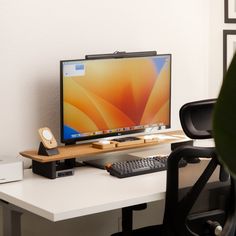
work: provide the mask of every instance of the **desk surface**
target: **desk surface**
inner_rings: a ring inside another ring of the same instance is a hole
[[[0,185],[0,199],[4,200],[33,213],[41,216],[52,221],[58,221],[72,218],[101,212],[121,208],[127,206],[148,202],[163,200],[165,196],[166,180],[166,171],[137,176],[128,178],[120,179],[109,175],[106,171],[90,167],[82,167],[75,169],[74,176],[65,177],[52,180],[33,174],[31,170],[24,171],[24,180]],[[181,168],[180,179],[184,180],[181,187],[186,187],[192,185],[192,178],[186,178],[186,176],[193,176],[194,173],[199,175],[200,170],[205,166],[207,161],[203,160],[200,164],[189,164],[186,168]]]

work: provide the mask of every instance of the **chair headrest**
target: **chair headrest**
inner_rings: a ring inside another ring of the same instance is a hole
[[[212,117],[214,105],[216,103],[216,99],[207,99],[209,100],[204,100],[192,102],[186,104],[182,106],[179,113],[181,125],[183,130],[188,137],[192,139],[203,139],[212,138],[212,121],[213,115]]]

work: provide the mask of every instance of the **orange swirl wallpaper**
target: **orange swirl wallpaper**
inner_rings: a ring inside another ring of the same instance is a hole
[[[134,129],[146,128],[152,126],[170,126],[170,62],[170,55],[159,55],[161,56],[135,58],[91,60],[69,61],[63,63],[63,103],[64,139],[74,138],[116,132],[128,131]]]

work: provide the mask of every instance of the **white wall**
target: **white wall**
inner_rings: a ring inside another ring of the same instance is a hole
[[[234,24],[224,23],[224,1],[220,0],[213,0],[215,1],[210,1],[210,9],[209,13],[210,18],[209,39],[209,96],[212,97],[217,97],[222,83],[223,77],[223,30],[236,30],[236,24]]]
[[[208,79],[208,72],[209,57],[208,53],[209,35],[209,1],[203,0],[150,0],[146,1],[138,0],[121,0],[117,1],[107,0],[94,1],[90,0],[43,0],[39,1],[33,0],[0,0],[0,63],[1,67],[0,88],[0,98],[1,115],[0,130],[1,156],[17,156],[20,151],[36,148],[38,144],[37,129],[44,126],[50,127],[59,141],[59,60],[83,58],[85,54],[108,53],[118,50],[123,51],[133,51],[156,50],[160,53],[172,53],[173,57],[172,68],[172,120],[173,128],[179,128],[178,111],[181,105],[190,100],[202,99],[209,96]],[[93,235],[86,232],[81,235]],[[211,51],[216,49],[211,47]],[[213,73],[209,73],[214,77]]]

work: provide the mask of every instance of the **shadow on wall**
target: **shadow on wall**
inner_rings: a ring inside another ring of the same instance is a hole
[[[60,141],[60,79],[58,78],[47,78],[49,79],[38,80],[38,82],[36,85],[35,92],[36,90],[35,99],[36,102],[35,107],[36,117],[35,122],[35,126],[37,129],[41,127],[46,127],[50,128],[58,142]]]

